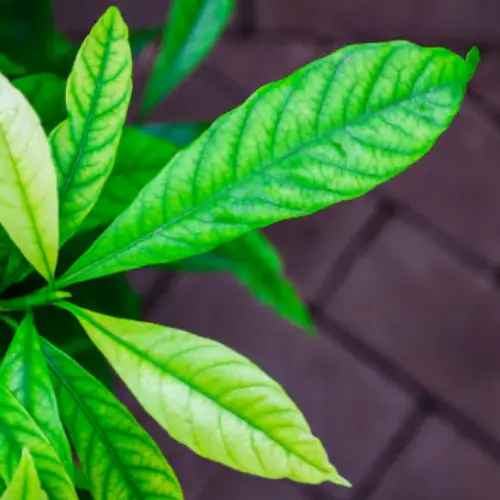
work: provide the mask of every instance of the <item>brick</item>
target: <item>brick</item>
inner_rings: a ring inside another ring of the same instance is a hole
[[[314,433],[321,438],[333,461],[342,473],[353,482],[359,481],[392,434],[408,409],[410,402],[403,394],[388,384],[341,349],[324,338],[310,339],[305,333],[295,329],[276,317],[272,312],[258,304],[228,276],[213,275],[186,275],[180,278],[155,311],[150,315],[149,320],[181,328],[223,342],[251,359],[282,384],[306,415]],[[334,492],[336,498],[345,498],[348,490],[330,485],[325,487]],[[197,482],[196,472],[190,480]]]
[[[274,243],[284,259],[286,272],[289,277],[297,286],[304,299],[312,299],[327,277],[333,264],[359,229],[372,213],[374,209],[374,200],[368,196],[355,200],[341,203],[307,217],[283,221],[270,227],[265,232]]]
[[[86,34],[97,20],[109,6],[114,5],[120,9],[125,21],[131,30],[156,27],[161,27],[166,21],[171,0],[146,0],[140,3],[133,0],[88,0],[83,4],[75,0],[53,0],[56,25],[62,31],[68,33]],[[229,23],[228,32],[237,30],[239,18],[239,8]]]
[[[263,499],[282,500],[306,500],[291,483],[283,481],[276,481],[266,480],[246,475],[227,469],[219,468],[216,473],[211,477],[206,486],[195,500],[220,500],[222,491],[230,498],[234,498],[240,500],[259,500]]]
[[[293,32],[332,37],[339,39],[374,40],[409,39],[417,42],[430,43],[446,40],[461,40],[476,44],[478,40],[492,42],[500,39],[495,21],[500,13],[499,5],[488,0],[478,0],[474,2],[463,0],[452,0],[448,2],[436,2],[432,0],[382,0],[378,2],[367,0],[353,0],[346,2],[323,0],[253,0],[256,2],[259,28],[264,31],[279,30]]]
[[[498,90],[500,86],[500,51],[496,50],[493,50],[482,56],[481,61],[471,82],[471,88],[483,98],[486,104],[490,106],[498,113],[500,110],[500,96]]]
[[[395,361],[428,387],[475,419],[490,431],[500,437],[500,426],[497,416],[500,411],[500,340],[500,322],[499,293],[484,279],[459,263],[448,253],[434,245],[424,234],[399,221],[393,221],[383,232],[364,257],[359,261],[337,296],[331,300],[328,309],[330,314],[357,334],[369,344]]]
[[[498,194],[498,159],[500,155],[500,134],[488,118],[469,102],[466,102],[450,128],[438,141],[435,147],[420,161],[400,175],[381,187],[378,191],[388,193],[411,205],[416,211],[430,219],[435,224],[467,246],[483,254],[491,261],[500,260],[500,198]]]
[[[221,72],[229,77],[249,94],[264,84],[281,79],[287,76],[314,59],[317,53],[317,47],[314,43],[291,42],[287,44],[277,44],[251,39],[234,39],[221,41],[207,61],[209,65],[215,67]]]
[[[471,444],[460,437],[438,420],[430,420],[415,441],[400,458],[384,479],[376,492],[368,500],[469,500],[473,499],[496,500],[500,497],[500,466]]]

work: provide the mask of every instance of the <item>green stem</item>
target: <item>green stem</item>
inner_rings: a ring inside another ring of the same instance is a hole
[[[32,294],[21,297],[0,301],[0,311],[12,311],[25,310],[34,307],[51,305],[72,296],[69,292],[51,290],[47,288],[44,288]]]
[[[0,314],[0,321],[2,321],[9,326],[15,331],[16,331],[19,326],[19,323],[14,319],[6,315]]]

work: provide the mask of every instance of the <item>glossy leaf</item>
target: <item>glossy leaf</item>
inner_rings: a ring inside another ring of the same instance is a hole
[[[49,440],[58,455],[61,462],[65,467],[69,475],[73,476],[73,466],[70,447],[59,416],[59,410],[44,357],[41,350],[38,334],[34,323],[32,314],[28,313],[18,328],[0,367],[0,381],[4,387],[8,388],[28,412],[39,427]]]
[[[170,10],[158,54],[149,80],[145,92],[143,106],[144,114],[152,110],[162,99],[174,89],[187,77],[212,49],[224,30],[234,10],[235,5],[234,0],[172,0]]]
[[[202,456],[222,463],[241,471],[269,478],[287,478],[306,483],[317,483],[328,481],[346,485],[329,461],[319,441],[314,437],[300,412],[279,385],[248,360],[221,344],[182,331],[153,324],[114,318],[64,303],[63,307],[73,312],[91,338],[148,413],[177,440]]]
[[[92,229],[109,223],[128,207],[143,187],[157,175],[160,171],[178,151],[178,147],[171,143],[149,135],[139,129],[131,127],[126,127],[123,132],[115,164],[112,171],[94,208],[83,224],[84,229]]]
[[[187,272],[192,271],[224,271],[233,273],[261,302],[274,308],[279,314],[293,323],[309,331],[314,331],[313,323],[309,313],[292,283],[286,279],[283,265],[280,256],[269,240],[259,232],[252,232],[215,249],[210,252],[172,263],[169,267],[175,270]]]
[[[77,500],[76,493],[68,476],[56,453],[45,436],[28,413],[22,406],[14,395],[6,388],[0,384],[0,476],[7,484],[11,481],[24,448],[28,448],[34,460],[43,488],[51,500]]]
[[[56,128],[50,138],[58,175],[60,206],[61,242],[64,242],[75,233],[86,216],[93,207],[112,168],[122,129],[126,116],[132,88],[132,60],[128,38],[128,29],[116,7],[110,7],[93,28],[83,43],[77,55],[73,69],[69,77],[66,95],[68,119]]]
[[[193,145],[180,152],[154,180],[146,186],[129,208],[116,219],[69,271],[62,283],[66,284],[138,267],[170,262],[204,252],[253,230],[284,219],[307,215],[334,203],[358,197],[398,174],[429,151],[439,136],[444,132],[459,108],[476,65],[444,49],[422,48],[406,41],[350,46],[311,64],[284,80],[262,88],[240,107],[218,119]]]
[[[12,480],[3,494],[0,500],[48,500],[47,494],[43,491],[41,483],[36,470],[35,465],[27,448],[22,450],[22,456],[18,466],[13,476]]]
[[[56,175],[48,142],[37,115],[24,96],[4,77],[0,75],[0,208],[0,223],[24,256],[42,276],[49,280],[53,274],[56,266],[58,253],[58,209]]]
[[[151,498],[182,499],[182,493],[175,475],[156,444],[125,407],[101,384],[69,357],[45,341],[44,350],[48,363],[51,368],[63,419],[81,463],[85,475],[88,479],[95,498],[116,500]]]
[[[141,128],[150,134],[172,142],[181,148],[189,145],[201,135],[210,126],[210,122],[169,122],[167,123],[152,123],[143,125]]]
[[[65,88],[66,84],[64,80],[50,73],[41,73],[15,79],[12,83],[16,88],[22,92],[38,115],[47,134],[57,125],[65,119],[67,115],[65,101]]]

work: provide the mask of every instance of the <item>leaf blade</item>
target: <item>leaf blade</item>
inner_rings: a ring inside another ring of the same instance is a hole
[[[240,282],[248,288],[256,298],[260,300],[263,304],[274,308],[278,314],[292,323],[310,332],[314,332],[314,325],[308,310],[301,300],[300,296],[294,286],[286,277],[281,257],[271,243],[262,233],[256,231],[242,236],[219,247],[205,254],[197,255],[181,261],[172,262],[168,267],[178,271],[221,271],[230,272],[236,276]]]
[[[22,454],[19,464],[14,474],[11,482],[2,496],[0,500],[49,500],[46,494],[43,490],[35,466],[28,449],[24,448]]]
[[[70,358],[44,340],[43,349],[54,376],[63,417],[82,465],[82,469],[91,486],[91,490],[97,499],[104,498],[122,499],[158,497],[176,500],[182,500],[182,493],[175,475],[156,444],[125,407],[101,384]]]
[[[12,82],[15,87],[23,93],[40,118],[43,126],[46,133],[50,133],[54,127],[65,119],[67,115],[65,102],[64,98],[65,94],[65,81],[50,73],[41,73],[17,78]]]
[[[146,87],[142,109],[143,114],[148,112],[185,79],[210,51],[221,35],[235,8],[234,0],[173,0],[170,10],[157,57],[149,80]]]
[[[68,119],[57,127],[51,135],[50,140],[58,174],[58,183],[60,203],[61,242],[64,242],[74,234],[95,203],[112,168],[121,133],[121,129],[125,121],[132,90],[132,59],[128,36],[128,29],[116,7],[110,7],[92,29],[80,48],[68,81],[66,97],[68,112]]]
[[[34,323],[32,314],[28,312],[18,328],[0,367],[0,380],[3,385],[8,388],[28,412],[38,426],[47,437],[57,453],[69,476],[73,476],[73,466],[70,447],[59,416],[59,411],[49,374],[41,349],[38,334]]]
[[[24,256],[45,279],[50,280],[54,274],[58,255],[58,202],[55,170],[48,142],[37,115],[20,91],[15,88],[4,76],[0,74],[0,145],[4,153],[0,167],[0,174],[2,178],[0,185],[0,223]]]
[[[70,479],[62,465],[59,461],[56,453],[44,435],[28,413],[10,391],[4,387],[0,385],[0,476],[7,482],[11,481],[17,464],[20,459],[23,448],[28,448],[34,460],[43,487],[51,499],[58,500],[77,500],[77,496]]]
[[[103,353],[110,363],[151,416],[176,439],[200,455],[241,471],[270,478],[286,478],[313,484],[328,481],[348,485],[331,464],[319,441],[312,434],[301,413],[277,383],[272,380],[249,361],[221,344],[180,331],[156,325],[106,316],[66,303],[62,306],[75,315],[91,339]],[[274,428],[266,421],[265,414],[276,416]],[[219,375],[208,376],[211,370],[219,370]],[[230,450],[238,449],[238,459]],[[211,354],[201,355],[202,350]],[[230,429],[231,435],[224,434]]]
[[[170,262],[208,251],[243,234],[284,219],[308,215],[329,205],[360,196],[396,175],[427,153],[449,125],[459,108],[474,69],[471,64],[445,49],[426,49],[407,42],[389,42],[348,47],[309,65],[282,81],[263,87],[241,106],[220,118],[193,144],[178,154],[70,269],[61,282],[69,283],[143,266]]]
[[[157,175],[164,165],[178,152],[178,148],[172,143],[149,135],[135,127],[127,126],[123,131],[114,167],[102,190],[100,198],[82,225],[87,231],[108,224],[129,206],[142,188]]]

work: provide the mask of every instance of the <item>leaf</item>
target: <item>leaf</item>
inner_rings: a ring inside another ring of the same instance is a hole
[[[6,55],[0,53],[0,72],[6,76],[10,76],[9,77],[22,75],[26,73],[26,69],[23,66],[7,57]]]
[[[22,456],[18,466],[14,474],[11,482],[8,486],[6,491],[2,495],[1,500],[49,500],[45,492],[44,492],[33,461],[28,449],[24,448],[22,452]]]
[[[263,87],[240,107],[218,119],[197,141],[174,157],[158,176],[145,187],[130,207],[115,220],[84,255],[76,262],[61,281],[64,285],[129,269],[170,262],[205,252],[251,231],[284,219],[307,215],[337,202],[358,197],[398,174],[429,151],[439,136],[445,131],[459,108],[475,65],[444,49],[422,48],[406,41],[350,46],[305,67],[283,81]]]
[[[51,135],[50,139],[58,174],[61,238],[62,244],[74,234],[95,203],[112,168],[122,129],[125,120],[132,89],[132,60],[128,38],[128,29],[116,7],[110,7],[93,28],[81,46],[68,81],[66,97],[68,113],[68,119],[56,128]]]
[[[306,483],[317,483],[328,481],[346,485],[329,461],[320,443],[312,434],[301,413],[277,383],[272,380],[251,362],[219,343],[178,330],[153,324],[114,318],[80,308],[72,304],[63,303],[63,307],[75,315],[91,339],[103,353],[115,370],[149,414],[176,439],[200,455],[241,471],[269,478],[287,478]]]
[[[154,28],[149,28],[137,30],[133,31],[130,36],[130,43],[133,57],[137,56],[149,45],[157,38],[160,36],[162,31],[161,28],[156,27]]]
[[[0,223],[24,256],[43,277],[50,280],[55,270],[58,253],[58,208],[56,176],[49,145],[37,115],[25,98],[4,76],[0,75],[0,179]]]
[[[76,493],[68,476],[63,466],[58,459],[56,453],[45,436],[38,427],[29,414],[22,406],[13,394],[5,386],[0,385],[0,477],[8,483],[12,480],[15,469],[21,457],[23,448],[28,448],[34,460],[43,487],[51,500],[77,500]]]
[[[96,499],[106,499],[110,498],[114,500],[151,498],[182,499],[182,493],[176,477],[156,444],[125,407],[101,384],[70,358],[47,342],[44,342],[44,351],[53,375],[63,420],[69,432],[84,472],[90,483],[92,491]]]
[[[100,198],[83,224],[83,228],[88,230],[108,224],[128,207],[143,187],[157,175],[160,171],[178,151],[178,147],[171,143],[149,135],[137,128],[125,127],[123,132],[116,160],[115,165],[102,191]]]
[[[65,101],[65,81],[50,73],[42,73],[31,75],[16,79],[12,82],[15,87],[22,92],[36,112],[42,123],[44,130],[48,133],[57,125],[65,119],[67,115]]]
[[[207,253],[191,257],[185,260],[172,263],[168,266],[178,271],[224,271],[233,273],[263,304],[271,306],[284,318],[310,332],[314,332],[314,325],[309,313],[292,283],[287,280],[284,271],[283,263],[279,254],[268,239],[261,232],[252,232],[230,242]]]
[[[170,9],[157,57],[150,77],[146,87],[142,109],[143,114],[147,113],[184,80],[207,55],[219,39],[235,8],[235,0],[173,0]]]
[[[71,477],[73,473],[73,466],[70,446],[59,417],[59,410],[44,357],[41,350],[38,334],[34,323],[32,314],[28,313],[17,330],[0,368],[0,381],[4,387],[8,388],[28,412],[39,427],[47,437],[57,453],[61,462]]]
[[[150,134],[174,143],[179,147],[185,147],[192,143],[196,139],[210,126],[210,122],[171,122],[167,123],[158,123],[144,124],[141,128]]]

